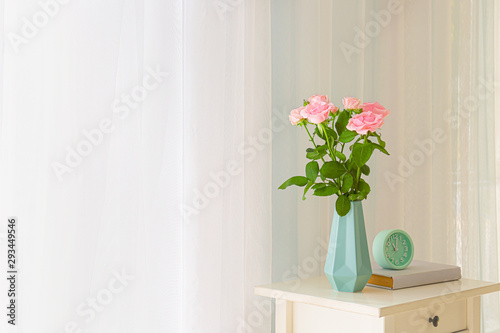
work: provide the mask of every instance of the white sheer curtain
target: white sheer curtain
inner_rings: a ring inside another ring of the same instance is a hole
[[[343,96],[356,96],[365,101],[377,101],[393,111],[384,124],[383,133],[391,156],[375,155],[369,181],[373,192],[364,204],[369,244],[380,230],[391,228],[403,228],[413,236],[417,250],[415,258],[461,265],[464,277],[494,281],[499,281],[499,233],[497,212],[498,146],[499,91],[498,67],[498,19],[499,5],[493,1],[273,1],[273,106],[278,113],[283,115],[313,93],[328,94],[337,105]],[[334,206],[328,199],[310,198],[302,202],[300,190],[285,193],[276,189],[273,195],[273,279],[277,281],[285,278],[304,277],[321,274],[323,256],[314,255],[316,250],[324,251]],[[303,173],[306,137],[290,125],[275,136],[273,149],[273,184],[275,188],[289,176]],[[500,328],[498,294],[484,297],[483,328],[485,332],[497,332]],[[281,150],[284,141],[292,142],[291,147]]]
[[[270,57],[270,14],[269,3],[265,1],[250,2],[234,1],[227,7],[214,7],[218,2],[186,2],[186,19],[189,24],[184,31],[186,52],[184,78],[185,128],[184,145],[184,182],[186,213],[184,232],[184,276],[186,332],[238,332],[269,331],[271,318],[270,304],[257,299],[253,294],[253,288],[256,284],[269,282],[271,278],[271,213],[270,160],[271,152]]]
[[[1,108],[1,234],[5,236],[7,216],[18,216],[19,277],[18,282],[18,327],[10,327],[2,319],[1,328],[15,332],[249,332],[254,329],[270,331],[270,305],[253,296],[253,285],[268,283],[271,275],[270,98],[270,11],[268,2],[152,0],[69,1],[5,0],[1,2],[3,38]],[[6,280],[1,278],[2,304],[6,304]],[[1,239],[2,259],[6,254],[5,237]],[[1,260],[1,271],[6,272],[5,260]]]

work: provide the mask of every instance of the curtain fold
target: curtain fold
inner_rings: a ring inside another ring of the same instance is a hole
[[[452,92],[455,103],[451,116],[454,122],[452,137],[456,143],[453,165],[454,182],[453,190],[455,199],[453,203],[454,218],[457,224],[457,262],[463,269],[463,276],[471,278],[492,281],[499,281],[499,269],[498,265],[499,251],[496,182],[497,177],[495,161],[495,133],[499,130],[495,126],[495,118],[499,116],[495,104],[498,77],[495,77],[495,65],[498,66],[495,56],[495,33],[499,32],[494,29],[496,8],[494,2],[480,1],[467,3],[457,2],[454,8],[455,18],[454,25],[460,27],[460,33],[454,37],[453,44],[456,51],[453,55],[455,70],[453,79],[458,83],[453,85]],[[483,296],[483,326],[485,331],[500,331],[500,321],[497,316],[500,311],[499,298],[497,294]]]
[[[269,2],[235,2],[229,7],[214,8],[212,3],[193,2],[186,5],[185,108],[184,170],[189,176],[184,178],[185,203],[189,210],[185,219],[184,235],[185,263],[184,269],[186,330],[194,332],[266,331],[270,329],[270,302],[253,296],[253,286],[270,282],[271,252],[271,202],[269,193],[271,141],[269,51]]]

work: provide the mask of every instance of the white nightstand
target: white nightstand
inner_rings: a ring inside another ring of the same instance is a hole
[[[255,294],[276,299],[276,333],[364,333],[368,332],[401,333],[425,332],[440,333],[463,332],[480,333],[481,309],[480,297],[485,294],[500,291],[500,283],[463,279],[456,281],[398,290],[389,290],[367,286],[360,293],[347,293],[334,291],[325,276],[302,280],[298,280],[255,287]]]

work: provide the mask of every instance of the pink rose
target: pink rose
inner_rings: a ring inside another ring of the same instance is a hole
[[[345,127],[349,130],[354,131],[361,135],[365,135],[369,132],[374,132],[383,125],[383,117],[370,111],[364,111],[361,113],[356,115],[350,119],[348,125]]]
[[[316,103],[311,103],[307,105],[304,109],[300,111],[301,116],[307,119],[310,123],[319,124],[325,121],[328,117],[330,113],[334,113],[338,111],[338,109],[335,105],[331,103],[319,102],[314,102]]]
[[[370,111],[375,114],[382,116],[382,118],[385,118],[390,112],[390,110],[387,110],[381,105],[377,102],[373,103],[363,103],[361,106],[364,112],[365,111]]]
[[[359,99],[351,97],[344,97],[342,101],[345,109],[353,110],[361,108],[360,107],[361,102]]]
[[[327,96],[323,95],[312,95],[308,100],[309,102],[313,104],[314,103],[329,103],[329,100]]]
[[[292,125],[297,125],[303,118],[300,113],[306,107],[300,107],[296,109],[295,109],[290,112],[289,119]]]

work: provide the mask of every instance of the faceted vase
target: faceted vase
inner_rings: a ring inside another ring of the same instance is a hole
[[[361,201],[353,201],[350,210],[346,216],[340,217],[335,210],[332,225],[328,251],[324,271],[330,283],[335,290],[345,292],[358,292],[362,290],[370,278],[372,274],[364,221],[362,205]]]

